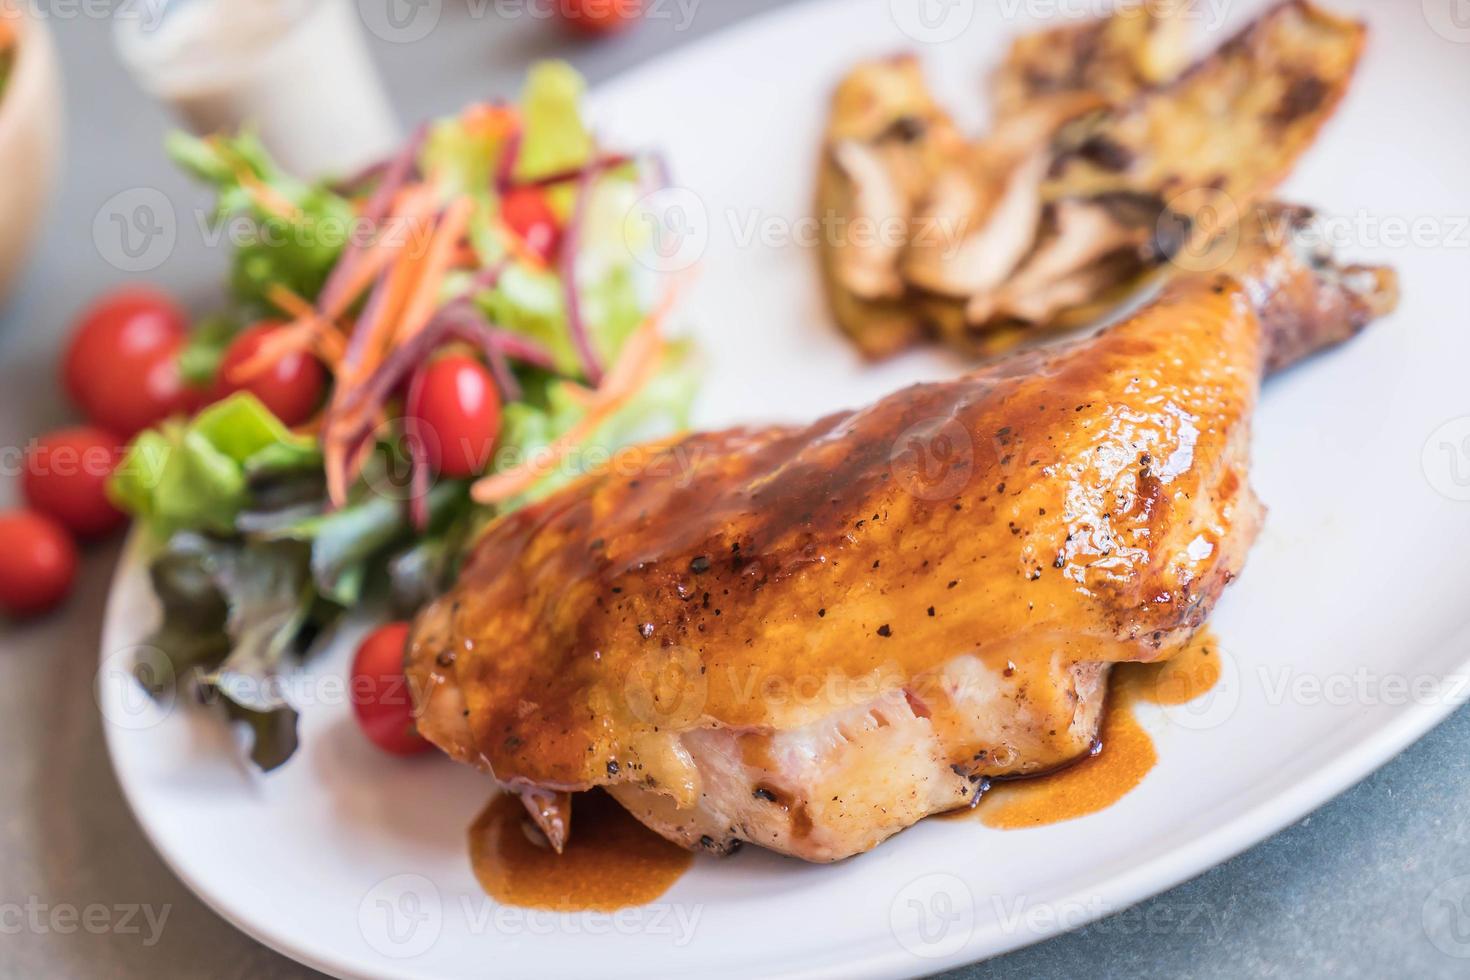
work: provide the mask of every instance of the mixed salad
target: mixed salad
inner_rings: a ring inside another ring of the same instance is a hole
[[[295,660],[326,640],[346,611],[378,596],[406,615],[448,584],[467,545],[485,523],[567,482],[622,444],[681,428],[695,386],[691,351],[661,330],[676,285],[640,264],[634,206],[664,180],[658,160],[600,148],[581,115],[583,81],[564,63],[534,67],[518,104],[480,104],[418,129],[395,157],[340,183],[304,183],[279,170],[253,136],[170,138],[171,157],[218,193],[217,218],[234,242],[228,306],[186,328],[179,310],[157,294],[134,290],[89,316],[67,356],[67,387],[95,422],[134,436],[107,484],[109,499],[147,527],[152,580],[165,616],[137,671],[151,688],[186,680],[253,730],[252,760],[267,770],[287,760],[297,743],[288,679]],[[123,322],[163,353],[155,362],[122,369],[107,347]]]

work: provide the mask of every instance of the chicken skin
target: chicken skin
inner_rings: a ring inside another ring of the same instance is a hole
[[[1395,302],[1388,270],[1338,267],[1296,248],[1293,231],[1306,213],[1279,207],[1256,214],[1211,262],[1198,262],[1130,320],[1068,346],[1013,356],[953,381],[912,386],[861,410],[839,413],[805,427],[766,427],[691,434],[640,448],[610,467],[492,525],[478,542],[455,589],[419,615],[406,660],[425,737],[523,796],[555,843],[572,827],[568,793],[602,785],[650,828],[685,846],[724,853],[744,840],[810,861],[831,861],[864,851],[927,815],[967,805],[986,777],[1043,772],[1088,752],[1096,738],[1111,664],[1165,658],[1185,644],[1242,567],[1263,515],[1247,479],[1250,421],[1263,375],[1353,334]]]

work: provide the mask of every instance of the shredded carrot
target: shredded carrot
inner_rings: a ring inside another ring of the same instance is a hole
[[[338,370],[345,356],[347,343],[345,336],[336,328],[328,326],[319,333],[315,340],[314,349],[318,357],[332,369],[334,373]]]
[[[584,408],[590,407],[596,402],[597,390],[573,381],[566,381],[561,384],[562,391],[575,403]]]
[[[323,419],[322,440],[323,463],[327,484],[328,496],[333,505],[339,507],[344,505],[347,499],[346,474],[346,447],[340,439],[332,438],[332,427],[334,419],[329,410]]]
[[[413,296],[427,258],[418,256],[415,249],[400,247],[394,252],[381,304],[377,304],[373,316],[360,318],[354,328],[354,337],[361,335],[361,358],[353,364],[342,361],[338,367],[336,380],[322,433],[323,454],[330,500],[337,506],[345,505],[347,486],[363,464],[364,456],[348,443],[361,428],[363,408],[348,412],[345,408],[365,380],[371,376],[390,348],[403,312]]]
[[[315,437],[320,433],[326,418],[325,412],[319,412],[307,421],[292,428],[293,435]]]
[[[293,291],[281,284],[272,284],[267,291],[267,298],[282,311],[295,317],[291,322],[272,332],[263,339],[251,357],[231,370],[228,380],[235,383],[244,383],[266,372],[283,357],[296,351],[314,349],[322,345],[324,334],[337,333],[331,322],[320,316],[312,305]]]
[[[263,338],[253,355],[230,370],[227,380],[233,383],[240,384],[250,381],[269,370],[284,357],[298,351],[308,349],[313,345],[318,326],[318,319],[314,317],[307,320],[294,321],[272,332]]]
[[[509,253],[523,263],[529,266],[536,271],[544,271],[547,267],[547,262],[540,254],[529,248],[522,237],[501,219],[496,225],[495,230],[498,238]]]
[[[282,311],[302,319],[318,317],[318,313],[312,304],[288,287],[278,283],[274,283],[266,290],[266,297]]]
[[[334,320],[344,314],[367,290],[397,253],[414,240],[414,226],[429,219],[436,207],[436,191],[426,183],[403,188],[372,241],[356,254],[343,259],[352,263],[345,284],[335,302],[323,312]]]
[[[338,367],[345,353],[346,340],[334,325],[398,254],[413,241],[413,223],[426,220],[436,208],[436,190],[428,185],[421,184],[403,189],[373,242],[357,255],[346,286],[330,308],[319,312],[306,300],[280,284],[271,285],[266,297],[282,311],[292,315],[294,320],[265,339],[252,357],[231,371],[231,380],[242,383],[262,374],[281,358],[293,352],[311,350],[331,366]]]
[[[514,106],[479,103],[467,107],[461,114],[460,118],[462,126],[470,135],[500,138],[520,126],[520,113]]]
[[[370,321],[360,319],[354,331],[366,331],[362,362],[354,366],[353,377],[345,379],[350,386],[370,375],[390,346],[402,313],[412,294],[419,277],[422,260],[408,249],[400,251],[389,273],[384,301],[377,311],[376,318]]]
[[[666,348],[659,326],[673,305],[677,290],[670,288],[658,306],[631,335],[599,388],[589,394],[586,414],[546,449],[548,458],[529,461],[477,481],[472,489],[473,500],[483,505],[500,503],[530,489],[545,475],[545,466],[561,462],[579,445],[589,438],[616,412],[635,396],[657,373]]]
[[[412,239],[412,225],[430,215],[435,207],[436,189],[426,183],[403,188],[374,243],[357,256],[346,288],[329,309],[319,312],[306,300],[280,284],[273,284],[267,292],[267,298],[282,311],[291,314],[295,320],[263,341],[254,355],[231,372],[231,381],[242,382],[262,374],[282,357],[299,350],[311,350],[331,366],[338,367],[345,353],[346,341],[334,324],[373,282],[387,265]],[[255,178],[247,170],[239,169],[242,184]],[[282,197],[276,203],[294,207]]]
[[[414,336],[428,324],[439,302],[440,287],[453,261],[455,251],[466,230],[474,205],[471,198],[463,196],[454,201],[447,209],[435,232],[420,266],[419,274],[412,293],[406,300],[395,337],[400,342]]]
[[[232,161],[232,168],[240,184],[250,195],[257,206],[281,219],[294,222],[301,220],[302,212],[294,203],[259,179],[242,161]]]

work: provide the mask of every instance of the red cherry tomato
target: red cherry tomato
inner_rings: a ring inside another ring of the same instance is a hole
[[[63,361],[63,384],[73,400],[94,424],[128,437],[168,416],[188,409],[193,397],[178,373],[177,356],[186,336],[186,316],[170,298],[152,289],[126,286],[103,297],[84,313],[73,333]]]
[[[404,670],[404,658],[410,624],[395,621],[377,629],[362,642],[355,656],[351,672],[351,696],[355,716],[364,734],[381,749],[394,755],[411,755],[427,750],[431,745],[417,733],[414,720],[412,696]]]
[[[50,518],[30,510],[18,510],[0,514],[0,610],[14,617],[30,617],[47,611],[59,604],[71,591],[78,561],[75,543],[63,527]]]
[[[320,405],[326,381],[325,370],[316,358],[302,351],[285,354],[268,369],[244,382],[232,380],[232,372],[252,358],[265,339],[282,326],[278,323],[262,322],[240,333],[229,346],[221,362],[212,400],[218,400],[238,391],[249,391],[286,425],[294,427],[310,420]]]
[[[501,202],[503,220],[521,239],[528,249],[544,260],[549,261],[557,254],[562,236],[562,231],[543,191],[535,187],[519,187],[508,191]]]
[[[469,477],[482,473],[489,463],[500,426],[501,408],[497,390],[489,372],[479,361],[463,354],[450,354],[436,359],[429,364],[420,383],[411,391],[406,411],[409,417],[417,420],[425,437],[430,462],[438,473],[449,478]]]
[[[640,17],[642,10],[642,0],[562,0],[557,6],[565,23],[578,32],[590,35],[606,35],[625,29]]]
[[[58,521],[75,534],[84,537],[95,537],[113,531],[127,519],[107,498],[105,487],[122,454],[122,441],[102,430],[89,427],[75,427],[60,430],[41,437],[27,450],[22,485],[23,495],[32,508]]]

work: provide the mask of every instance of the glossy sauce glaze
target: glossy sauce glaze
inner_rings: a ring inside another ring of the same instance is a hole
[[[474,873],[488,896],[505,905],[569,912],[608,911],[650,903],[664,894],[691,864],[693,855],[643,826],[622,807],[599,790],[575,796],[574,805],[577,833],[571,836],[563,853],[558,855],[535,828],[518,796],[502,793],[493,798],[469,830],[469,846]]]
[[[1260,512],[1230,447],[1244,447],[1260,364],[1260,326],[1242,290],[1220,286],[1150,308],[1083,347],[1061,347],[996,364],[950,382],[911,386],[859,411],[839,413],[808,426],[702,433],[629,451],[613,466],[495,523],[480,537],[455,589],[419,617],[409,674],[427,692],[452,684],[463,693],[467,713],[450,714],[463,758],[509,779],[578,787],[629,778],[692,803],[700,788],[669,742],[681,732],[712,724],[730,728],[793,729],[824,719],[853,696],[773,697],[770,692],[882,690],[917,683],[965,651],[1000,666],[1058,652],[1075,662],[1117,662],[1166,655],[1193,631],[1242,562]],[[960,453],[942,479],[930,464],[942,448]],[[1029,760],[1041,768],[1075,756],[1077,745]]]
[[[1114,668],[1104,720],[1093,754],[1050,774],[1026,779],[995,781],[974,812],[984,825],[998,829],[1016,829],[1053,824],[1098,812],[1115,803],[1139,784],[1157,762],[1157,751],[1150,736],[1139,723],[1133,708],[1139,703],[1174,705],[1185,704],[1212,689],[1220,675],[1218,643],[1208,630],[1202,630],[1169,661],[1121,664]],[[958,811],[967,816],[973,811]]]

